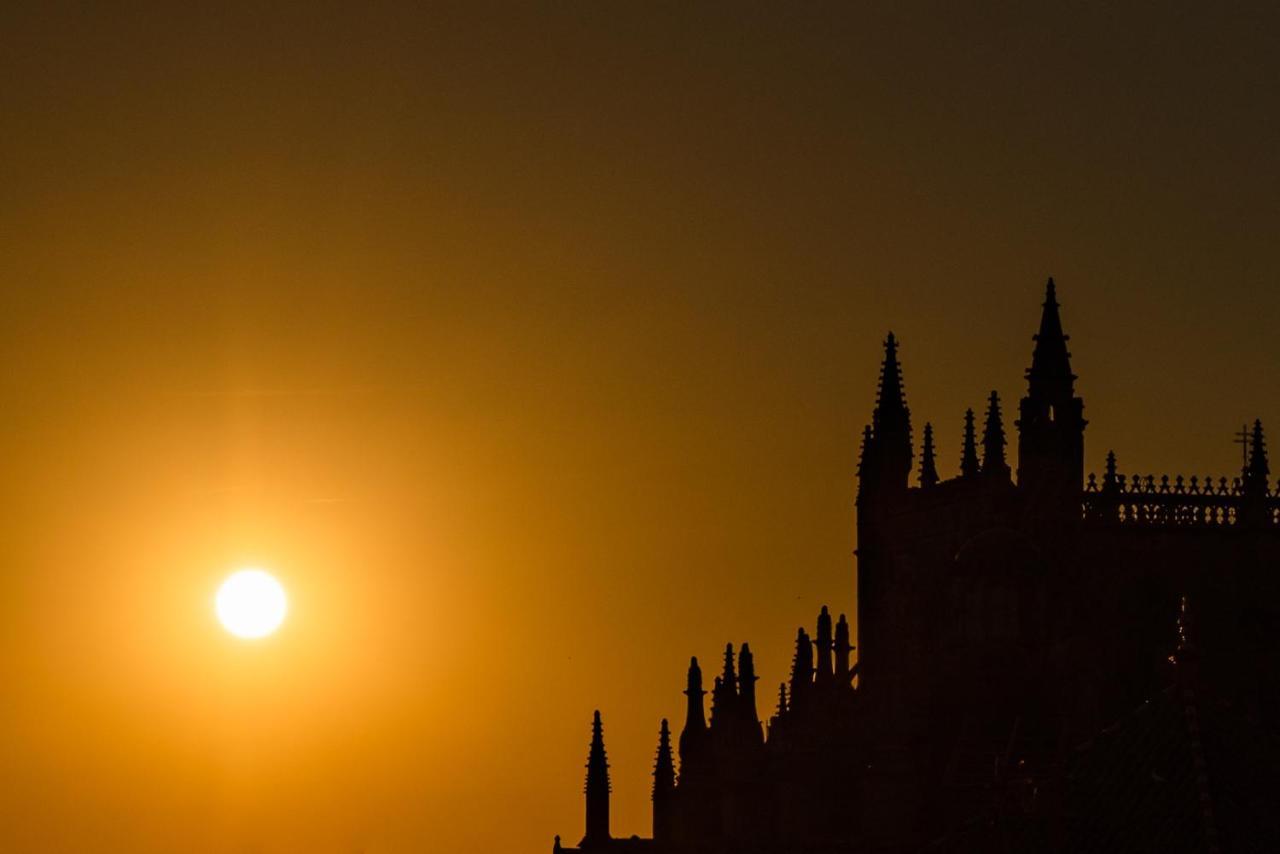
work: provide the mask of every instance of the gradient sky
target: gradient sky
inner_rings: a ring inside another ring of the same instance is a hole
[[[581,789],[591,710],[601,708],[614,773],[614,834],[648,833],[649,771],[661,716],[679,726],[687,656],[713,664],[726,641],[752,641],[764,698],[785,675],[794,629],[825,603],[853,614],[853,472],[886,330],[898,334],[914,423],[935,422],[944,474],[956,467],[963,412],[995,387],[1014,410],[1047,276],[1055,276],[1086,404],[1088,468],[1115,447],[1124,471],[1234,474],[1233,430],[1256,416],[1280,432],[1276,237],[1280,232],[1280,25],[1274,5],[1163,4],[673,4],[555,3],[551,8],[310,3],[292,9],[180,4],[7,4],[0,15],[0,694],[0,849],[16,852],[530,852],[582,834]],[[212,619],[212,593],[226,572],[248,563],[272,568],[289,588],[294,612],[279,635],[252,645],[228,637]]]

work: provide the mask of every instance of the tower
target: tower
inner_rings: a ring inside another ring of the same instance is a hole
[[[1054,282],[1051,277],[1047,283],[1045,300],[1030,367],[1027,371],[1028,393],[1021,401],[1017,426],[1019,432],[1017,474],[1018,485],[1026,492],[1032,514],[1060,519],[1079,516],[1078,497],[1084,485],[1084,436],[1083,401],[1075,393],[1067,342],[1069,337],[1063,333]]]
[[[588,757],[585,789],[586,811],[586,831],[579,847],[601,846],[607,844],[610,838],[609,824],[610,792],[609,768],[604,747],[601,716],[598,710],[594,713],[592,728],[592,738]]]

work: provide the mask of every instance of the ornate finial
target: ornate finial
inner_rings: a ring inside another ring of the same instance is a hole
[[[787,708],[787,697],[786,682],[779,684],[778,703],[776,714],[779,716],[785,715]]]
[[[936,468],[934,443],[931,423],[927,422],[924,426],[923,441],[919,479],[921,488],[930,488],[936,485],[939,480]]]
[[[972,409],[967,409],[965,415],[965,422],[961,461],[961,477],[966,478],[976,477],[980,472],[980,468],[976,448],[976,439],[974,421],[974,414]]]
[[[1010,469],[1005,459],[1005,446],[1006,442],[1001,413],[998,393],[994,390],[990,393],[984,426],[982,472],[985,476],[1009,479]]]

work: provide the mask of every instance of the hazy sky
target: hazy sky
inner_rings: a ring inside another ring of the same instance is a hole
[[[765,698],[785,675],[795,628],[825,603],[853,615],[853,473],[886,330],[898,334],[915,427],[934,421],[944,475],[956,468],[963,411],[995,388],[1015,410],[1047,275],[1055,275],[1086,409],[1089,468],[1115,447],[1124,471],[1231,475],[1239,463],[1231,432],[1259,416],[1280,436],[1276,236],[1280,231],[1280,25],[1273,5],[1121,4],[572,4],[403,8],[372,4],[230,5],[8,4],[0,15],[0,795],[0,849],[17,852],[527,852],[582,834],[581,785],[592,709],[601,709],[614,775],[614,834],[648,833],[650,770],[660,717],[681,723],[685,663],[695,653],[713,669],[725,641],[751,640]],[[212,594],[222,576],[247,563],[272,568],[289,589],[294,612],[279,635],[253,645],[231,639],[213,621]]]

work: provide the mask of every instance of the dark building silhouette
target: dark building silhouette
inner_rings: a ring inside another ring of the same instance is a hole
[[[588,769],[585,851],[725,852],[1070,851],[1250,852],[1280,850],[1280,490],[1272,487],[1262,423],[1242,433],[1248,449],[1242,472],[1235,478],[1122,474],[1112,452],[1100,477],[1083,473],[1085,421],[1054,288],[1050,279],[1016,422],[1016,459],[1011,467],[999,397],[991,392],[979,443],[972,409],[965,414],[959,475],[943,480],[936,469],[933,429],[925,424],[915,485],[911,482],[915,450],[896,338],[887,336],[876,404],[862,440],[857,491],[858,657],[854,663],[848,621],[822,607],[812,638],[800,627],[789,680],[782,683],[766,729],[758,718],[754,662],[747,644],[725,649],[722,671],[714,680],[708,724],[698,659],[690,660],[676,777],[667,722],[661,724],[653,790],[653,839],[613,840],[607,833],[608,778],[597,714]]]

